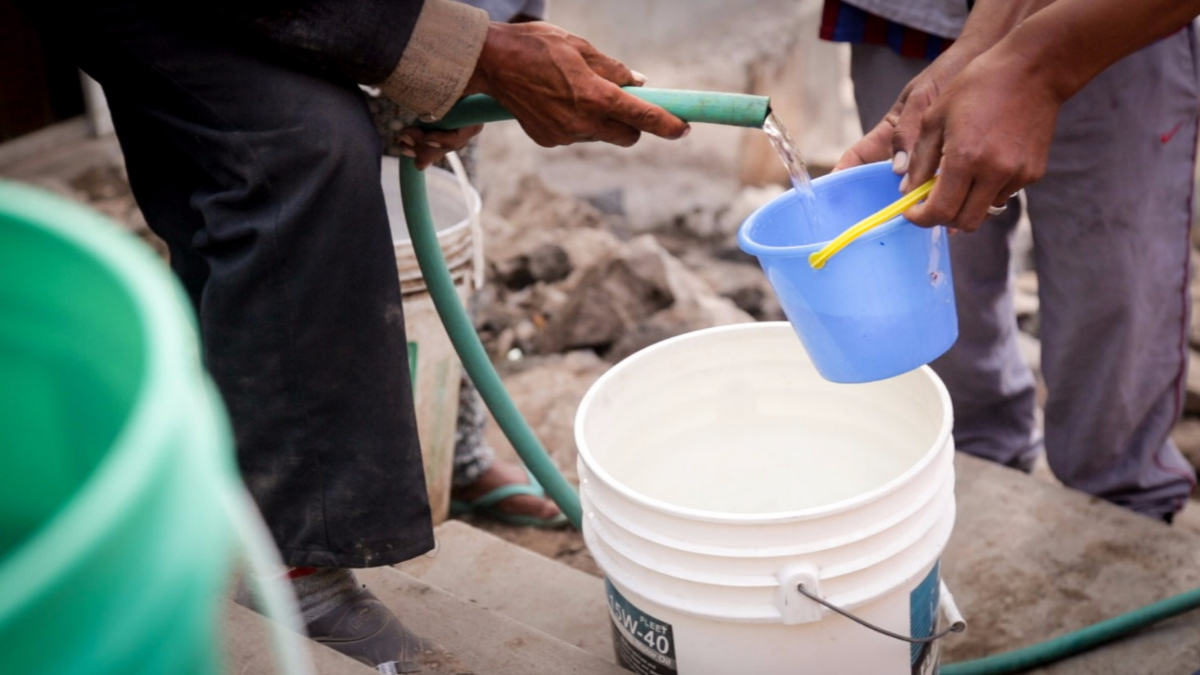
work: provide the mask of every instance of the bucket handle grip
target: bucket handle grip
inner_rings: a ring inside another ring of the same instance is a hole
[[[940,582],[941,601],[939,603],[941,609],[946,615],[950,623],[948,627],[930,636],[922,638],[917,638],[893,632],[873,624],[842,609],[823,599],[816,594],[808,591],[803,583],[797,584],[797,591],[812,601],[865,627],[888,637],[912,644],[919,644],[932,643],[945,637],[952,633],[960,633],[966,630],[967,626],[944,582]]]

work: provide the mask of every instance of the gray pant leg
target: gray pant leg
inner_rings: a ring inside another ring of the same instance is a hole
[[[947,386],[953,400],[955,419],[954,435],[957,449],[998,462],[1028,470],[1041,448],[1035,429],[1036,388],[1032,372],[1022,357],[1017,340],[1018,329],[1012,303],[1010,270],[1011,242],[1018,215],[1015,202],[1002,216],[991,219],[975,234],[954,236],[950,243],[960,330],[959,340],[946,354],[931,365]],[[851,70],[863,128],[868,131],[886,114],[905,85],[930,63],[926,60],[901,57],[886,47],[871,45],[853,45]]]
[[[929,64],[927,60],[901,57],[888,47],[866,44],[852,44],[851,49],[851,74],[860,122],[865,133],[874,127],[890,109],[905,86]]]
[[[1027,189],[1040,282],[1043,370],[1049,392],[1045,420],[1047,457],[1056,475],[1068,485],[1153,516],[1181,509],[1195,482],[1193,470],[1168,438],[1180,414],[1186,384],[1190,229],[1198,98],[1192,34],[1179,32],[1114,65],[1062,108],[1046,178]]]

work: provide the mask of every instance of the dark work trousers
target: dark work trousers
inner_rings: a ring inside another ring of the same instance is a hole
[[[239,465],[288,565],[364,567],[397,563],[433,548],[431,521],[416,428],[399,285],[380,180],[380,144],[359,89],[352,83],[309,73],[223,38],[210,28],[158,18],[139,8],[89,7],[78,31],[66,31],[83,69],[104,85],[133,190],[151,228],[169,244],[172,266],[189,293],[200,319],[206,363],[226,402],[235,431]]]

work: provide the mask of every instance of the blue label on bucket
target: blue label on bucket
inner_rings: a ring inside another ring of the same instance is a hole
[[[927,576],[910,594],[910,634],[915,638],[925,638],[934,634],[936,628],[940,598],[940,561],[933,568]],[[915,643],[911,645],[912,675],[937,675],[940,661],[940,651],[938,643]]]
[[[627,600],[606,577],[605,582],[612,626],[614,650],[618,665],[639,675],[677,675],[672,626],[643,612]]]

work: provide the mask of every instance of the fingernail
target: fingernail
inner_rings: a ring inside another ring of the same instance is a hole
[[[680,136],[681,139],[687,137],[690,133],[692,129],[691,129],[690,125],[684,128],[684,130]]]
[[[634,82],[637,86],[643,86],[647,81],[647,77],[643,74],[635,70],[631,70],[631,74],[633,78]]]
[[[416,154],[413,150],[406,148],[400,150],[400,154],[406,157],[411,158],[416,158]]]
[[[903,194],[907,193],[907,189],[909,182],[909,175],[905,174],[899,185],[899,191]]]
[[[413,147],[415,144],[414,140],[409,135],[405,134],[401,134],[397,137],[400,143],[406,146]]]
[[[443,148],[441,144],[435,141],[427,141],[426,144],[431,147],[439,149]]]
[[[893,172],[897,174],[903,174],[906,170],[908,165],[909,157],[908,153],[905,151],[898,151],[893,158],[892,166]]]

